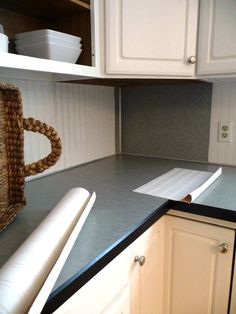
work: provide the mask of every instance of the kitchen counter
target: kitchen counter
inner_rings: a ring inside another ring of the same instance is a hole
[[[14,221],[0,236],[0,261],[1,267],[16,249],[29,235],[66,193],[70,189],[76,186],[81,186],[91,192],[95,191],[98,196],[91,212],[55,285],[52,299],[63,289],[73,284],[81,274],[102,257],[121,244],[126,237],[132,237],[132,233],[137,229],[142,227],[143,222],[155,219],[167,212],[168,208],[174,208],[189,212],[232,221],[236,223],[236,167],[223,167],[223,175],[190,205],[177,202],[170,202],[166,199],[151,196],[133,192],[134,189],[176,167],[206,171],[214,171],[218,166],[208,164],[128,155],[117,155],[86,164],[78,167],[35,180],[26,183],[26,191],[27,205]]]

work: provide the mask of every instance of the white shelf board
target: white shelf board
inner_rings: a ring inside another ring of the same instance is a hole
[[[25,56],[15,54],[7,53],[0,52],[0,77],[33,79],[35,80],[40,79],[45,79],[54,81],[67,80],[76,80],[88,78],[93,78],[100,77],[100,73],[96,67],[75,64],[43,59]]]

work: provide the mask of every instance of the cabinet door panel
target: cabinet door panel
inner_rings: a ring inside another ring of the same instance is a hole
[[[112,301],[106,308],[105,310],[100,313],[102,314],[129,314],[130,312],[130,306],[129,293],[129,289],[126,285],[122,290]]]
[[[120,291],[125,291],[125,298],[117,297],[117,302],[114,301],[114,309],[114,314],[119,313],[115,309],[117,310],[118,305],[121,306],[119,302],[123,301],[124,308],[125,306],[125,302],[128,302],[129,298],[129,290],[124,287],[128,287],[129,269],[130,256],[129,253],[129,248],[127,248],[114,259],[72,296],[53,313],[58,314],[79,314],[77,313],[86,314],[93,314],[108,313],[108,312],[103,312],[108,306],[112,300],[115,300]],[[128,313],[130,312],[124,312],[124,314]]]
[[[227,313],[229,297],[232,260],[234,240],[234,232],[233,230],[207,224],[174,217],[166,217],[165,244],[166,249],[165,254],[165,258],[164,289],[165,293],[164,298],[164,313],[181,314],[198,314],[211,313],[218,314]],[[228,251],[224,254],[219,252],[219,245],[222,243],[228,243]]]
[[[235,34],[236,26],[236,0],[230,0],[224,1],[220,0],[201,1],[199,32],[199,43],[198,56],[199,54],[198,74],[221,74],[223,73],[228,74],[236,73],[236,38]]]
[[[173,1],[151,0],[146,1],[140,0],[106,0],[106,67],[107,73],[140,74],[173,75],[194,75],[194,65],[187,62],[189,56],[195,55],[198,6],[198,0],[171,0]]]
[[[162,314],[162,286],[163,264],[163,248],[164,218],[163,218],[156,223],[134,242],[131,246],[131,254],[132,258],[131,263],[131,274],[130,278],[131,288],[131,314]],[[138,262],[134,262],[135,256],[145,256],[145,264],[141,267]]]
[[[185,1],[168,1],[152,0],[146,1],[144,11],[144,2],[135,0],[125,0],[121,2],[121,22],[123,27],[121,31],[122,39],[121,53],[123,57],[128,58],[155,59],[165,60],[170,59],[179,60],[182,58],[184,46],[185,24],[185,13],[186,11],[183,6],[185,6]],[[163,25],[167,26],[163,30]],[[177,29],[176,25],[180,25]],[[177,41],[179,45],[175,45]]]

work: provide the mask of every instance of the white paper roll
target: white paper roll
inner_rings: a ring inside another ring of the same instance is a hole
[[[161,197],[173,200],[186,202],[187,203],[191,203],[215,181],[222,173],[222,168],[220,167],[214,172],[210,172],[179,168],[175,168],[156,178],[134,190],[136,192],[154,196]]]
[[[41,313],[42,310],[60,273],[71,250],[85,222],[94,203],[96,198],[95,191],[91,197],[79,219],[69,238],[64,247],[59,257],[56,262],[45,281],[37,296],[29,310],[27,314],[36,314]]]
[[[16,251],[0,270],[0,314],[17,314],[26,313],[38,294],[43,284],[59,256],[68,239],[69,238],[90,198],[89,192],[82,188],[74,188],[68,192],[65,196],[28,238]]]

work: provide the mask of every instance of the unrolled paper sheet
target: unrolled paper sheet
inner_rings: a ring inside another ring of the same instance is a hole
[[[42,308],[49,292],[49,288],[53,285],[66,258],[75,240],[75,237],[79,232],[90,210],[95,199],[95,194],[90,202],[90,193],[82,188],[74,188],[68,192],[65,196],[38,227],[18,249],[0,270],[0,314],[16,314],[27,313],[32,304],[31,313],[36,313],[39,308]],[[83,220],[79,223],[80,216]],[[49,275],[49,280],[46,279]]]
[[[222,168],[220,167],[214,173],[187,169],[175,168],[161,176],[149,182],[134,190],[136,192],[169,199],[174,200],[190,203],[194,200],[214,182],[222,173]]]

